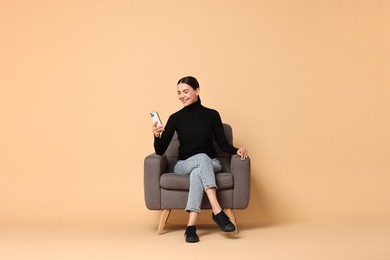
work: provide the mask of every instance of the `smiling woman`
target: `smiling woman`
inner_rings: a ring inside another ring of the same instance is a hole
[[[169,118],[165,128],[154,123],[152,128],[154,135],[154,147],[157,155],[163,155],[176,131],[180,143],[178,160],[174,168],[176,174],[190,176],[190,185],[187,205],[185,209],[189,214],[189,219],[185,235],[185,241],[191,243],[200,241],[196,232],[196,222],[199,213],[204,192],[205,192],[210,202],[212,210],[212,218],[223,232],[234,232],[236,228],[219,204],[216,194],[217,184],[216,186],[215,174],[221,172],[222,168],[221,162],[217,157],[213,144],[214,138],[221,150],[229,154],[236,154],[240,156],[242,161],[248,158],[245,148],[236,148],[228,143],[225,135],[221,118],[217,111],[202,106],[199,96],[200,89],[198,81],[192,75],[179,80],[177,84],[177,89],[178,97],[184,106],[184,108],[173,114]]]

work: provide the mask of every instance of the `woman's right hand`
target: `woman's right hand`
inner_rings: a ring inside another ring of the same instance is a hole
[[[155,137],[160,137],[163,131],[164,131],[164,127],[160,125],[161,126],[157,126],[157,122],[156,122],[154,123],[153,123],[152,127],[152,131]]]

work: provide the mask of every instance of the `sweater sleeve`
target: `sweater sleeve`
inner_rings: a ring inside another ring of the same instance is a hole
[[[163,132],[160,137],[154,137],[154,147],[156,154],[161,155],[163,155],[168,147],[174,134],[176,127],[177,118],[173,116],[175,115],[171,115],[168,120]]]
[[[238,149],[227,142],[221,118],[218,112],[216,110],[215,113],[213,123],[213,131],[214,137],[220,149],[225,152],[231,154],[236,154]]]

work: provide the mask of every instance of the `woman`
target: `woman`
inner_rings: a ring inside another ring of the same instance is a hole
[[[176,130],[180,144],[178,160],[174,168],[175,174],[190,175],[190,187],[186,210],[189,214],[189,218],[185,234],[185,241],[191,243],[200,241],[196,231],[196,221],[200,210],[203,194],[205,192],[210,202],[212,209],[212,218],[223,232],[233,232],[236,228],[222,209],[217,199],[216,192],[217,187],[214,174],[219,172],[223,169],[220,162],[217,157],[213,145],[214,138],[221,150],[227,153],[240,155],[242,161],[248,157],[246,149],[242,147],[238,149],[228,143],[225,136],[222,122],[219,113],[215,110],[204,107],[202,104],[199,96],[200,90],[198,81],[192,75],[179,80],[177,84],[177,91],[178,97],[184,106],[184,108],[173,114],[169,118],[165,127],[153,124],[152,129],[154,136],[154,146],[156,154],[161,155],[165,152]]]

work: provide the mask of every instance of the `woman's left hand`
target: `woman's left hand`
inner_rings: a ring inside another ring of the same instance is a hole
[[[248,158],[248,154],[247,150],[243,147],[240,147],[237,151],[237,155],[241,157],[241,160],[244,160]]]

